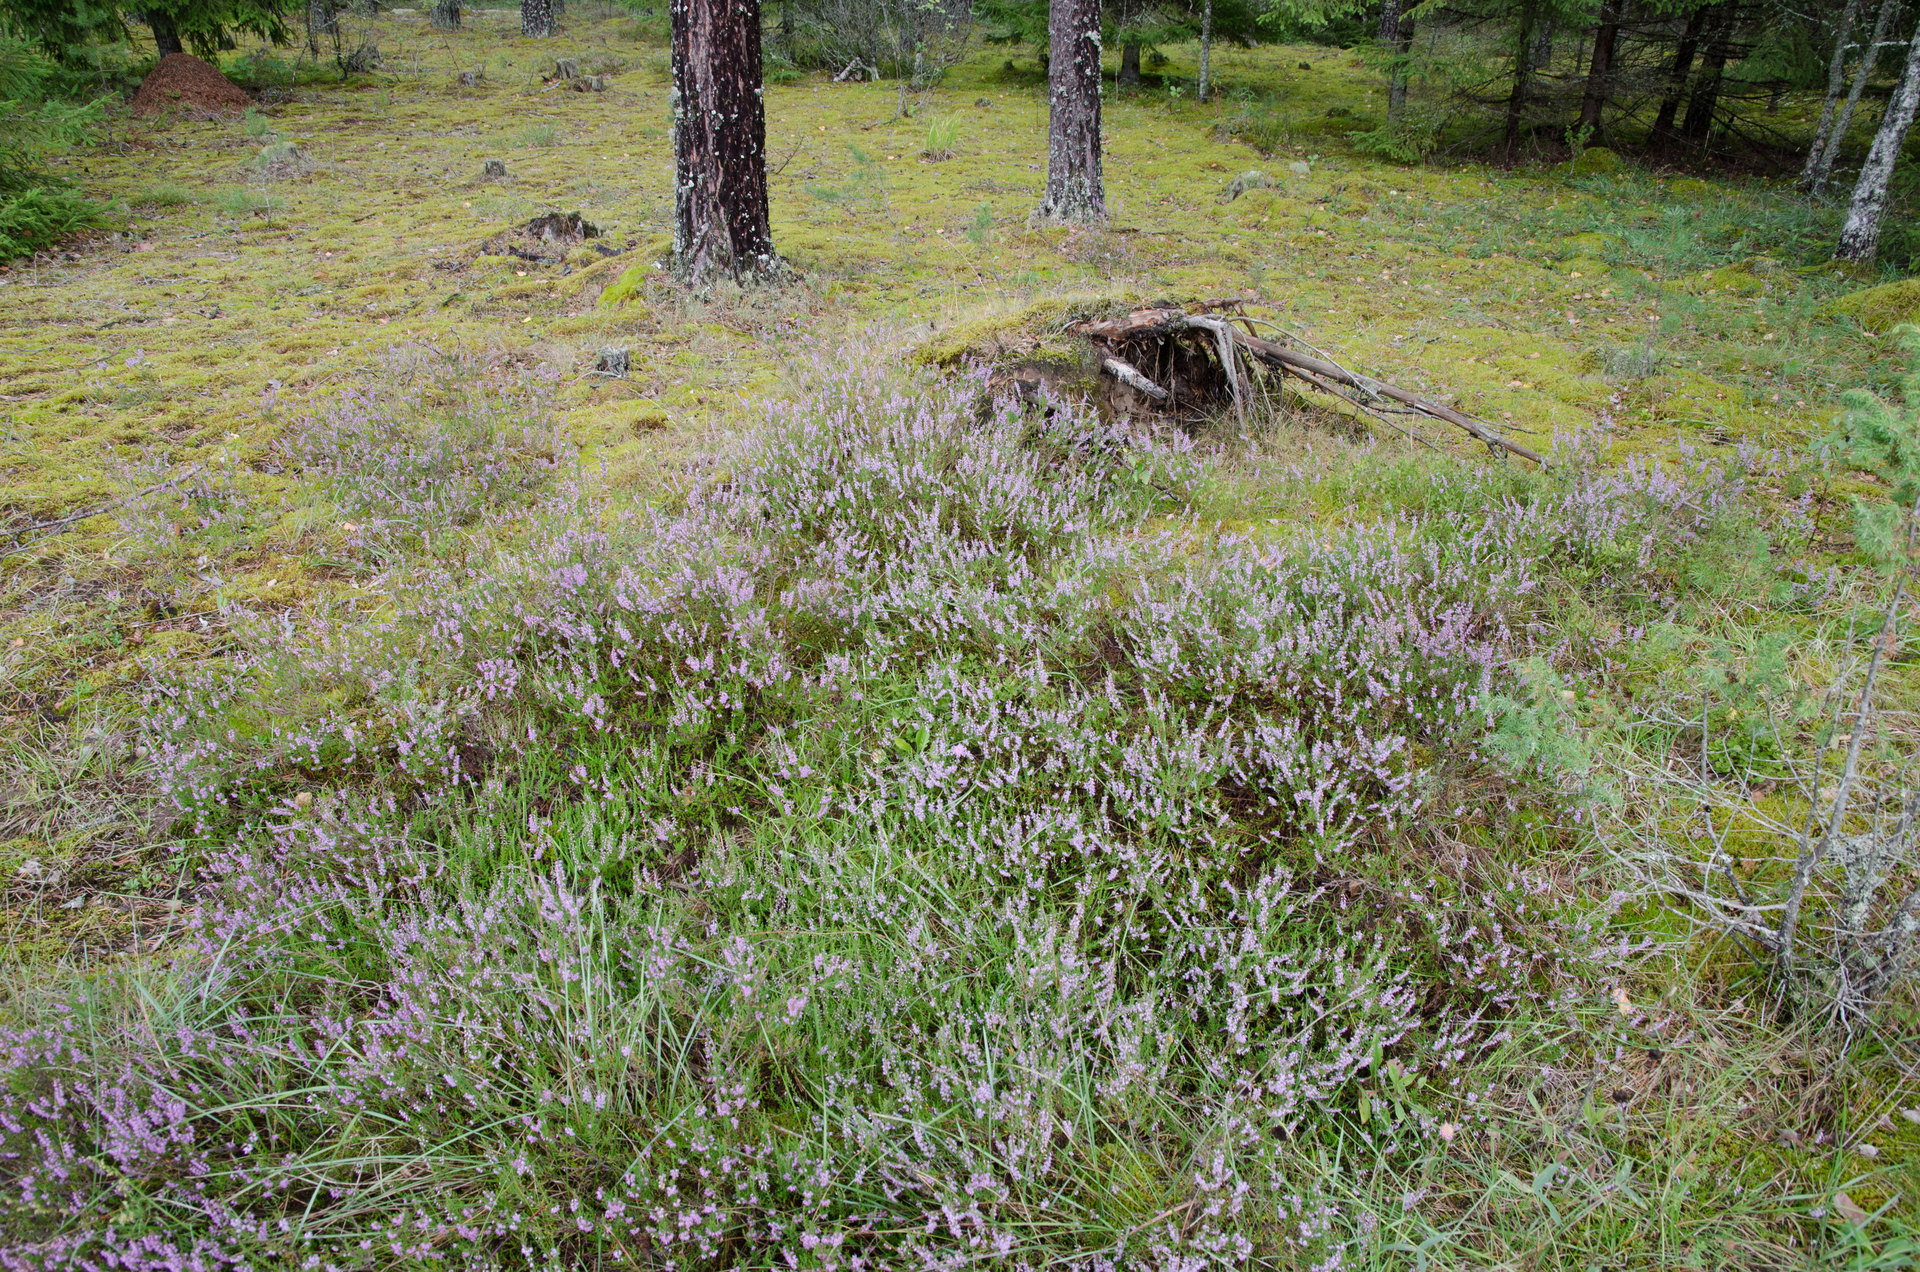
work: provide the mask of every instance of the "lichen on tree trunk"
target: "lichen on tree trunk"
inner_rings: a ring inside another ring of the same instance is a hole
[[[430,11],[430,22],[435,29],[450,30],[461,28],[462,8],[461,0],[435,0]]]
[[[1049,150],[1047,187],[1034,218],[1041,221],[1096,223],[1107,220],[1101,154],[1100,0],[1052,0],[1049,25]]]
[[[1123,42],[1120,66],[1116,81],[1122,85],[1138,85],[1141,81],[1140,63],[1142,47],[1141,41],[1130,39]]]
[[[1211,76],[1211,54],[1213,10],[1213,0],[1204,0],[1200,44],[1199,76],[1196,97],[1197,102],[1204,103],[1208,100]]]
[[[557,24],[555,20],[555,7],[552,0],[521,0],[520,11],[523,37],[548,38],[557,34]]]
[[[673,266],[677,278],[701,288],[723,275],[741,283],[777,281],[783,268],[772,244],[765,162],[765,118],[762,90],[761,18],[758,0],[671,0],[670,9],[674,86],[672,109],[676,176]]]

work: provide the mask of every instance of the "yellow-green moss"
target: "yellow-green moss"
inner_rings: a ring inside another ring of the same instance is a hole
[[[1614,151],[1606,147],[1595,146],[1587,149],[1567,165],[1569,173],[1577,176],[1600,175],[1618,172],[1626,167],[1625,161]]]
[[[1877,333],[1885,333],[1900,323],[1913,321],[1920,313],[1920,279],[1909,279],[1851,292],[1822,305],[1819,312],[1826,317],[1852,317],[1866,330]]]

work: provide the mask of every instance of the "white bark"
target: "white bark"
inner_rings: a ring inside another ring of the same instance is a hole
[[[1811,187],[1822,156],[1833,120],[1836,106],[1845,83],[1845,57],[1853,27],[1859,16],[1864,0],[1849,0],[1837,24],[1834,50],[1829,69],[1828,85],[1822,110],[1800,180],[1801,185]]]
[[[1826,139],[1818,161],[1812,165],[1809,187],[1815,195],[1823,193],[1850,125],[1853,113],[1878,60],[1880,47],[1889,37],[1902,0],[1883,0],[1869,44],[1865,50],[1847,99]]]
[[[1212,34],[1213,0],[1205,0],[1203,11],[1201,39],[1199,82],[1196,99],[1203,104],[1207,99],[1210,87],[1210,55]]]
[[[1920,29],[1909,45],[1904,73],[1884,116],[1857,181],[1835,255],[1839,258],[1864,263],[1872,262],[1876,254],[1881,222],[1889,196],[1891,178],[1920,101]]]

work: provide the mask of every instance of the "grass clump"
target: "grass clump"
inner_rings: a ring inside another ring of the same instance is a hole
[[[199,196],[185,186],[175,182],[163,181],[143,188],[128,198],[129,204],[154,208],[174,208],[190,206],[198,201]]]
[[[927,127],[922,150],[923,157],[932,162],[941,162],[955,157],[959,126],[957,120],[949,118],[931,120]]]
[[[516,136],[516,143],[523,148],[540,148],[551,147],[559,144],[559,131],[557,126],[551,124],[529,125],[520,130]]]
[[[217,192],[211,201],[216,210],[228,216],[235,217],[249,216],[265,212],[270,204],[267,197],[262,193],[248,187],[232,186]]]

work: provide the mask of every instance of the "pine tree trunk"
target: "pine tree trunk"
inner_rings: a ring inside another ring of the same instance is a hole
[[[1106,221],[1101,153],[1101,77],[1100,0],[1051,0],[1049,27],[1049,155],[1047,188],[1035,216],[1038,221],[1094,223]]]
[[[1802,187],[1811,187],[1833,122],[1836,107],[1845,83],[1845,57],[1853,27],[1858,22],[1864,0],[1847,0],[1847,4],[1837,21],[1833,56],[1830,61],[1827,88],[1822,109],[1799,182]]]
[[[317,59],[320,55],[322,40],[330,40],[337,48],[339,41],[338,11],[334,0],[308,0],[305,11],[307,34],[307,46],[310,54]]]
[[[1122,85],[1138,85],[1141,79],[1140,60],[1142,46],[1138,40],[1127,40],[1123,42],[1120,65],[1116,81]]]
[[[1516,160],[1524,109],[1532,89],[1535,43],[1539,17],[1536,4],[1529,0],[1520,10],[1514,35],[1515,43],[1513,82],[1507,103],[1502,146],[1504,161],[1510,164]]]
[[[1583,90],[1579,127],[1587,131],[1589,138],[1601,138],[1603,111],[1610,98],[1610,81],[1624,7],[1623,0],[1607,0],[1602,6],[1587,78]]]
[[[782,0],[779,30],[783,51],[790,61],[792,59],[795,34],[794,0]]]
[[[548,38],[557,34],[557,27],[552,0],[521,0],[520,11],[523,37]]]
[[[433,28],[441,30],[460,29],[462,16],[461,0],[434,0],[430,13],[430,21]]]
[[[1861,263],[1871,263],[1876,255],[1882,217],[1886,208],[1892,176],[1920,101],[1920,29],[1910,43],[1902,78],[1888,106],[1857,181],[1836,252],[1838,258]]]
[[[1702,67],[1689,96],[1687,111],[1681,127],[1681,134],[1686,141],[1695,145],[1704,144],[1711,130],[1724,68],[1730,54],[1730,41],[1734,25],[1732,14],[1725,14],[1716,24],[1702,60]]]
[[[1674,138],[1675,120],[1689,80],[1700,38],[1712,6],[1702,6],[1691,15],[1675,53],[1666,94],[1655,122],[1650,139],[1657,143],[1670,143]]]
[[[694,287],[706,287],[723,274],[741,283],[778,281],[783,269],[772,244],[765,162],[765,118],[762,91],[761,21],[758,0],[671,0],[670,9],[674,88],[672,106],[676,177],[674,268],[677,277]]]
[[[1210,56],[1212,36],[1213,0],[1205,0],[1202,18],[1199,82],[1196,96],[1198,101],[1203,103],[1207,100],[1210,88]]]
[[[1379,39],[1392,53],[1386,126],[1391,130],[1399,127],[1403,121],[1410,73],[1408,62],[1415,32],[1415,22],[1411,12],[1412,7],[1397,0],[1388,0],[1380,22]],[[1390,25],[1387,17],[1390,11],[1393,19]]]
[[[1876,68],[1881,46],[1890,36],[1900,5],[1900,0],[1883,0],[1868,46],[1864,52],[1851,89],[1816,160],[1812,162],[1809,189],[1815,195],[1824,194],[1859,100],[1871,75]]]
[[[159,55],[163,57],[184,52],[176,27],[170,16],[154,12],[148,12],[147,18]]]

